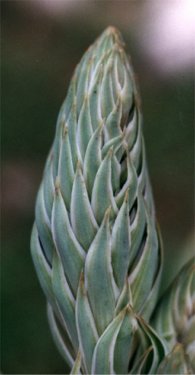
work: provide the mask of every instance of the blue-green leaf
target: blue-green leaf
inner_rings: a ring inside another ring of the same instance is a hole
[[[44,250],[46,257],[51,266],[54,247],[51,232],[50,225],[50,221],[46,210],[44,198],[44,194],[43,183],[40,187],[37,199],[35,211],[36,221],[38,231],[40,240]]]
[[[112,233],[112,260],[113,272],[115,279],[116,283],[120,290],[123,288],[127,274],[129,264],[130,246],[130,231],[129,214],[128,195],[128,191],[127,191],[123,204],[121,207],[113,226]]]
[[[125,310],[123,310],[110,324],[104,332],[98,341],[95,348],[93,356],[92,367],[92,374],[114,374],[114,354],[115,346],[118,334],[124,318],[125,314]]]
[[[58,186],[56,186],[55,192],[54,203],[52,213],[52,231],[54,240],[56,247],[60,254],[64,270],[69,284],[75,295],[77,291],[79,280],[80,274],[83,267],[85,253],[84,251],[78,242],[71,227],[66,207],[63,200],[58,181]]]
[[[31,252],[35,268],[36,269],[39,280],[39,281],[44,292],[49,301],[54,305],[55,298],[53,294],[52,286],[51,273],[52,271],[50,266],[47,261],[43,252],[40,244],[39,237],[36,224],[34,224],[32,233],[31,238]]]
[[[98,226],[95,219],[89,200],[87,191],[84,179],[82,173],[80,164],[78,163],[75,177],[73,185],[71,200],[71,207],[70,214],[72,226],[78,240],[85,250],[87,251],[91,243],[94,238],[97,231]]]
[[[74,176],[74,171],[70,145],[69,141],[68,128],[64,126],[63,132],[60,150],[59,160],[58,171],[58,175],[61,182],[61,190],[66,206],[69,211],[70,208],[70,204],[71,194]]]
[[[99,126],[93,134],[88,144],[85,156],[84,163],[83,172],[86,183],[86,185],[89,195],[90,198],[91,196],[92,190],[96,174],[101,162],[101,144],[102,126]]]
[[[77,140],[79,147],[82,159],[83,160],[84,160],[85,154],[87,147],[92,135],[92,129],[90,113],[89,105],[89,101],[88,96],[86,96],[83,103],[79,116],[78,120],[77,135]]]
[[[73,348],[72,348],[68,338],[65,333],[66,332],[61,332],[58,324],[57,323],[52,307],[48,303],[47,308],[47,309],[49,324],[52,334],[55,343],[58,349],[62,356],[68,364],[72,367],[74,363],[74,357]]]
[[[129,281],[132,293],[133,305],[136,311],[140,311],[153,285],[156,276],[156,272],[158,263],[159,251],[159,247],[157,235],[156,231],[150,217],[147,212],[147,210],[145,207],[147,227],[146,228],[146,233],[145,233],[140,246],[139,253],[137,256],[135,268],[132,271],[129,277]]]
[[[103,332],[106,327],[112,319],[114,314],[115,302],[112,277],[113,279],[111,264],[111,242],[109,226],[109,212],[107,211],[104,218],[103,222],[94,240],[91,245],[86,258],[85,268],[86,286],[90,304],[93,314],[96,326],[99,334]]]
[[[112,149],[110,149],[100,166],[96,175],[92,193],[92,208],[95,214],[96,219],[99,225],[102,221],[106,210],[110,205],[116,214],[118,210],[114,199],[113,194],[111,179],[111,163],[113,155],[113,153]]]
[[[75,301],[69,286],[66,279],[62,265],[61,260],[56,252],[53,257],[52,272],[52,279],[53,291],[60,309],[63,316],[66,328],[74,348],[78,348],[78,339],[76,327],[75,314]]]
[[[84,278],[83,280],[84,275],[82,274],[79,285],[77,297],[76,302],[76,318],[77,326],[79,341],[80,348],[82,355],[83,361],[84,361],[87,373],[91,373],[92,358],[94,349],[98,339],[98,335],[94,320],[88,300],[87,293],[84,284]]]

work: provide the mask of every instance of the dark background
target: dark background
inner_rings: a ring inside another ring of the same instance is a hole
[[[58,111],[65,96],[69,82],[75,66],[86,49],[109,24],[119,28],[123,34],[139,82],[144,118],[144,133],[149,167],[158,218],[161,228],[165,251],[165,268],[162,286],[163,290],[193,250],[193,124],[193,74],[192,67],[189,63],[174,70],[178,51],[173,56],[172,70],[165,68],[169,54],[155,62],[143,47],[145,40],[144,32],[155,18],[150,11],[150,2],[119,1],[64,1],[65,5],[58,9],[59,1],[42,0],[42,6],[36,1],[1,1],[2,39],[2,60],[1,71],[2,93],[2,128],[1,132],[2,150],[1,154],[2,172],[2,225],[1,314],[1,368],[3,373],[65,373],[66,367],[52,341],[46,318],[45,300],[37,280],[32,263],[29,245],[31,229],[34,218],[34,203],[46,157],[53,139]],[[51,8],[52,2],[57,5]]]

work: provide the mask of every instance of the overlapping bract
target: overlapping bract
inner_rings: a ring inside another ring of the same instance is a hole
[[[160,369],[161,373],[179,373],[186,374],[195,372],[195,263],[193,258],[182,269],[162,299],[155,313],[154,326],[159,334],[165,341],[170,352],[168,356],[161,365]]]
[[[156,228],[154,210],[147,170],[142,131],[142,118],[137,90],[132,69],[126,54],[120,34],[113,28],[108,28],[86,52],[76,69],[65,101],[59,115],[55,138],[46,165],[36,204],[36,218],[33,230],[31,246],[33,259],[40,282],[48,301],[48,312],[50,324],[56,344],[70,366],[74,366],[72,373],[128,373],[154,373],[165,354],[164,345],[154,332],[142,318],[148,319],[155,305],[162,265],[161,248]]]

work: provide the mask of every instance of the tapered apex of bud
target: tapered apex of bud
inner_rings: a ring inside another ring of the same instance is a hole
[[[99,38],[100,41],[102,38],[102,41],[106,39],[108,40],[109,39],[113,44],[117,44],[122,46],[120,47],[124,46],[124,42],[122,37],[121,34],[117,28],[113,26],[110,26],[106,28]]]

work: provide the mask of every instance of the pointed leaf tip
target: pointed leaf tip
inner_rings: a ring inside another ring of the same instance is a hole
[[[60,191],[60,180],[59,176],[57,176],[55,182],[55,191],[57,195]]]

